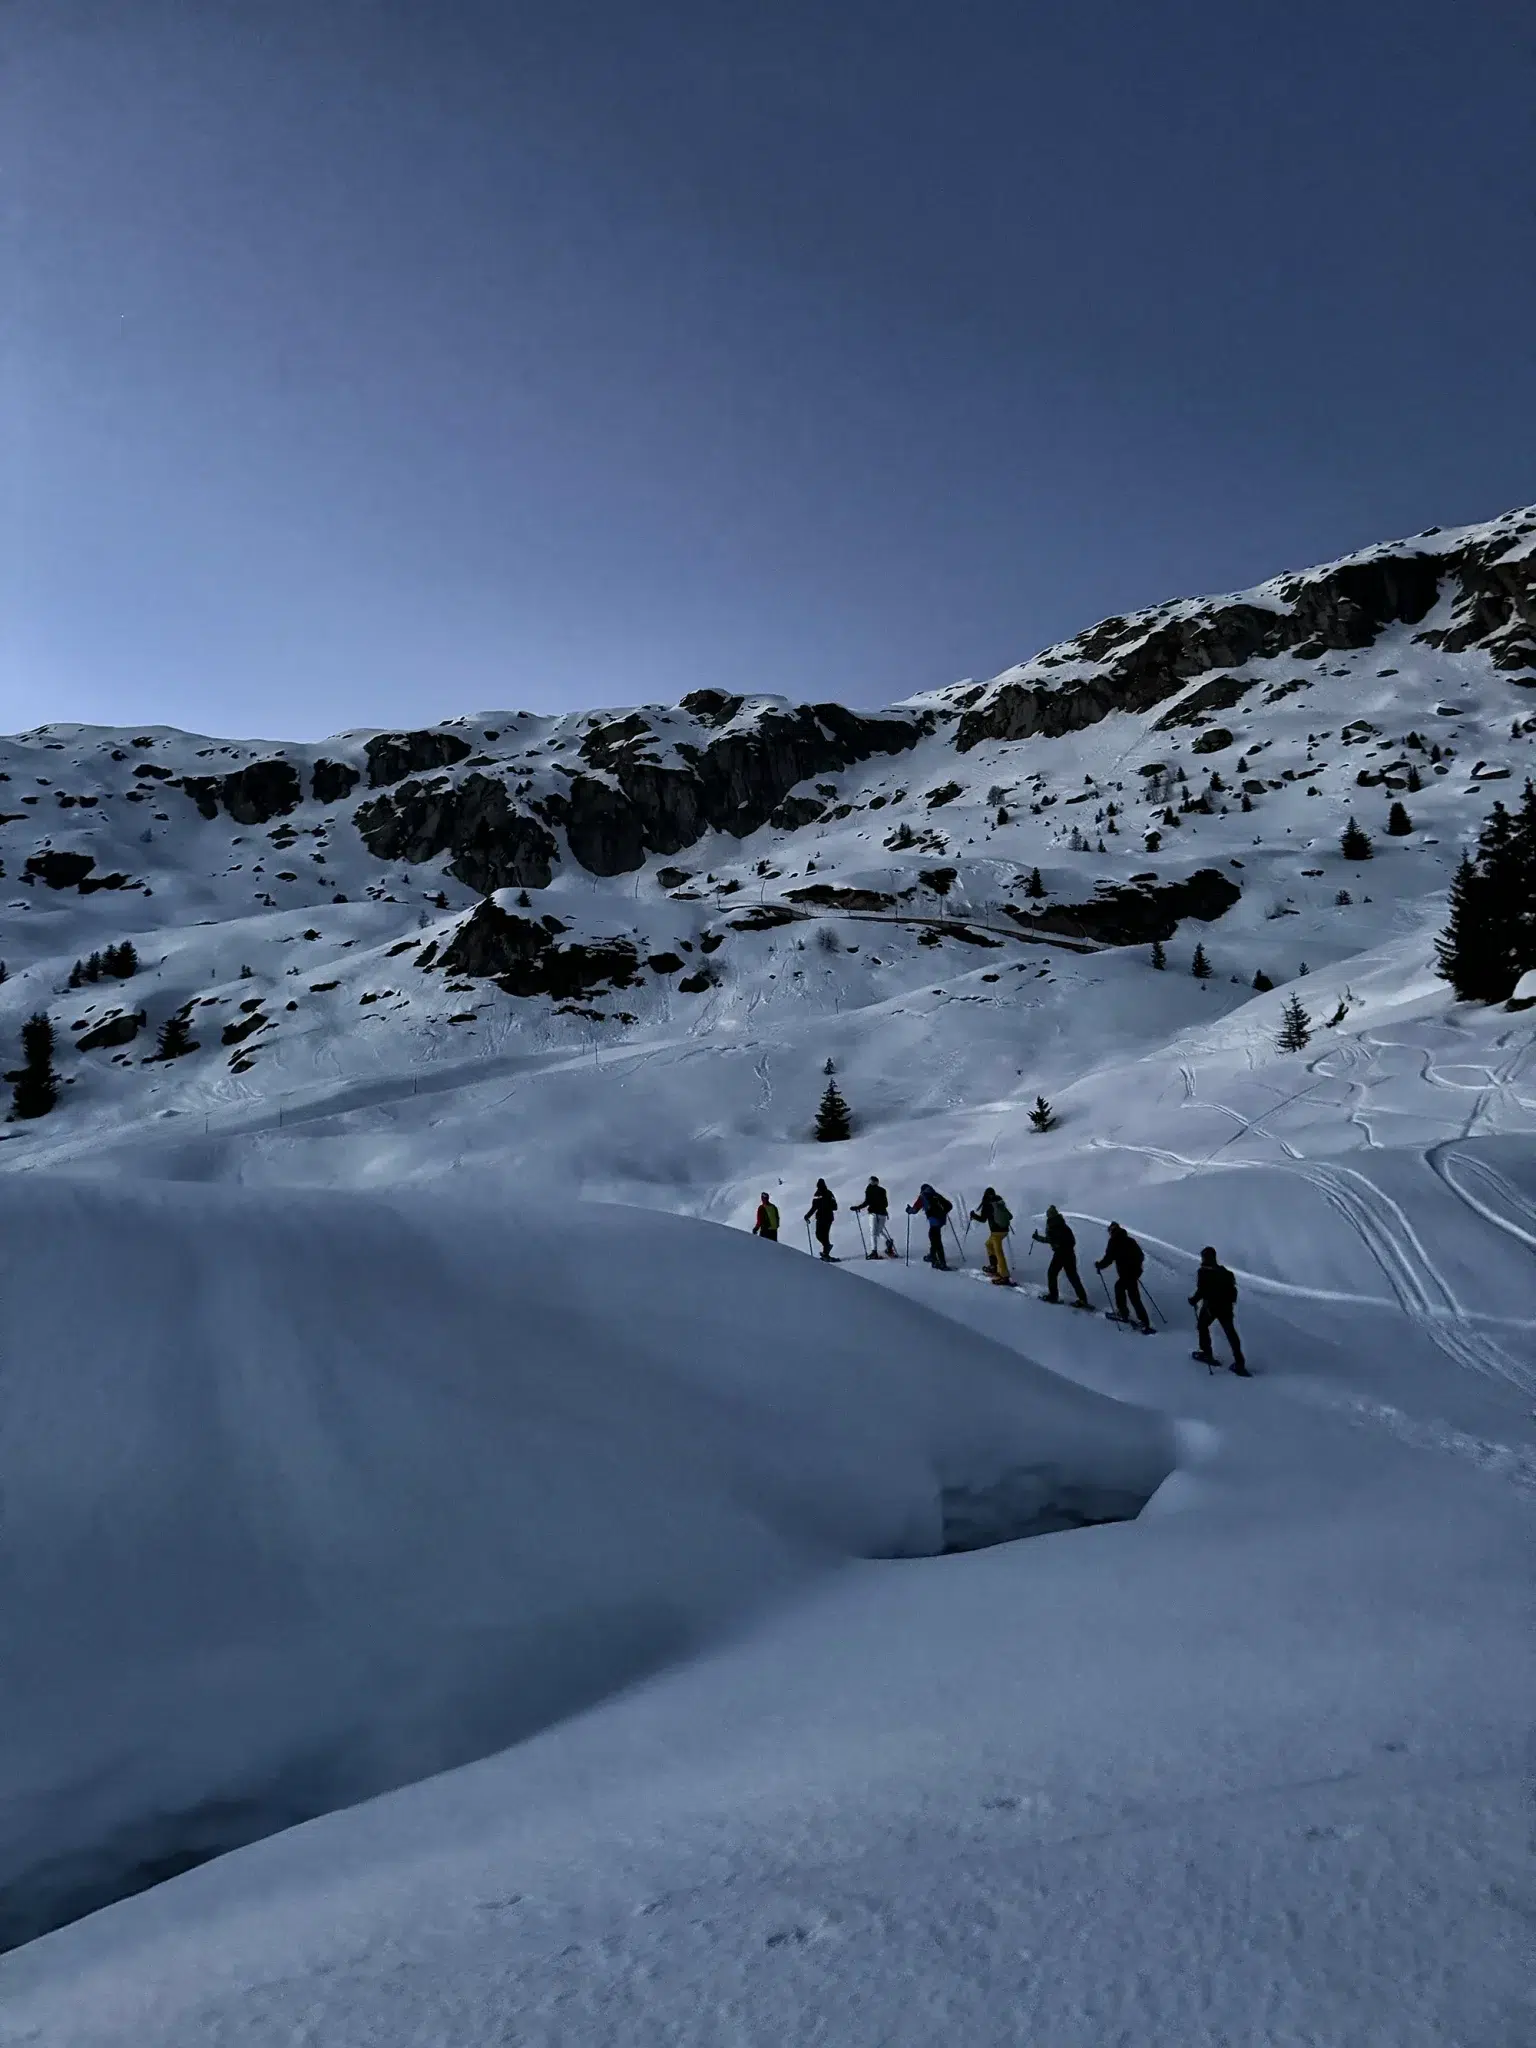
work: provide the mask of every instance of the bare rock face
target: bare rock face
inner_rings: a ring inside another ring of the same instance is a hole
[[[45,849],[27,858],[23,873],[53,889],[79,888],[90,875],[96,864],[94,857],[83,853],[61,850]]]
[[[359,771],[348,764],[322,758],[315,762],[312,769],[311,790],[314,801],[323,804],[332,804],[346,799],[361,779]]]
[[[146,1012],[138,1011],[117,1014],[82,1034],[75,1042],[76,1051],[84,1051],[120,1047],[132,1042],[145,1024]]]
[[[368,765],[369,788],[388,787],[410,775],[417,775],[453,764],[466,758],[472,749],[461,736],[439,729],[377,735],[366,742],[364,750]]]
[[[565,830],[573,857],[590,871],[605,876],[634,871],[650,853],[676,854],[713,829],[744,838],[778,815],[796,784],[883,755],[907,751],[931,724],[920,715],[865,717],[833,704],[767,710],[738,730],[724,731],[703,746],[680,742],[676,750],[682,767],[657,762],[649,752],[655,736],[638,715],[593,730],[583,742],[582,756],[605,777],[576,775],[565,793],[546,800],[546,815]],[[683,700],[683,708],[711,729],[726,727],[735,719],[744,701],[721,692],[700,691]],[[802,822],[823,810],[808,799],[794,799],[794,816]]]
[[[436,965],[446,973],[476,978],[493,978],[506,993],[524,997],[546,995],[563,1000],[584,998],[606,988],[628,987],[636,981],[640,962],[635,948],[629,940],[616,938],[589,944],[559,945],[559,920],[545,922],[514,916],[488,900],[471,912],[442,951]]]
[[[250,764],[225,776],[184,776],[178,785],[196,803],[202,815],[210,821],[219,815],[220,804],[231,818],[242,825],[256,825],[295,810],[304,799],[299,775],[292,763],[280,756]]]
[[[357,807],[356,824],[366,846],[377,859],[418,864],[449,851],[448,872],[485,895],[503,887],[542,888],[549,884],[558,847],[551,833],[535,818],[514,809],[503,781],[475,772],[456,785],[445,782],[429,785],[414,781]]]
[[[1420,635],[1427,643],[1455,651],[1481,644],[1502,668],[1536,667],[1536,556],[1513,549],[1511,528],[1440,553],[1418,544],[1384,550],[1305,574],[1282,578],[1245,597],[1109,620],[1040,657],[1036,667],[1062,670],[1061,678],[1004,682],[971,698],[956,730],[956,748],[964,753],[987,739],[1010,740],[1077,731],[1116,710],[1145,711],[1173,696],[1200,675],[1290,653],[1303,660],[1370,646],[1391,625],[1418,625],[1435,609],[1444,590],[1454,597],[1455,623]],[[1212,676],[1209,690],[1184,701],[1166,722],[1171,725],[1231,706],[1248,686],[1231,676]]]
[[[1006,912],[1020,927],[1037,933],[1094,940],[1107,945],[1131,945],[1171,939],[1185,916],[1208,923],[1220,917],[1240,899],[1241,888],[1219,869],[1205,868],[1180,881],[1101,890],[1091,902],[1052,906],[1036,911],[1005,905]]]

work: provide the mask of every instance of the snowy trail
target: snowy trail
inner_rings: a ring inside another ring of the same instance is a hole
[[[1505,1176],[1501,1174],[1485,1160],[1441,1146],[1430,1149],[1425,1155],[1427,1163],[1445,1185],[1472,1210],[1499,1229],[1536,1251],[1536,1203],[1529,1202]],[[1462,1184],[1469,1180],[1478,1193]]]
[[[1468,1326],[1467,1315],[1399,1205],[1356,1170],[1313,1163],[1291,1169],[1317,1187],[1354,1230],[1388,1280],[1405,1315],[1451,1360],[1486,1377],[1505,1380],[1527,1393],[1536,1393],[1536,1368],[1517,1359],[1490,1338]]]

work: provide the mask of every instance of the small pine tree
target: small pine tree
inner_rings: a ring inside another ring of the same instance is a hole
[[[1311,1021],[1298,996],[1293,994],[1284,1006],[1277,1042],[1278,1049],[1284,1052],[1297,1052],[1305,1048],[1310,1039]]]
[[[1419,793],[1423,787],[1422,777],[1416,765],[1410,765],[1406,779],[1406,787],[1410,793]]]
[[[1160,832],[1153,830],[1146,833],[1144,843],[1144,850],[1149,853],[1156,853],[1161,850],[1162,842],[1162,837]]]
[[[168,1061],[180,1057],[197,1049],[196,1042],[191,1039],[189,1020],[185,1012],[178,1011],[167,1018],[161,1028],[157,1042],[156,1059]]]
[[[824,1076],[830,1077],[836,1072],[834,1059],[829,1056],[824,1064],[823,1070]]]
[[[1336,894],[1335,901],[1336,907],[1347,907],[1352,905],[1353,899],[1350,891],[1341,889]]]
[[[1390,806],[1386,830],[1388,836],[1408,836],[1414,828],[1410,817],[1401,801],[1394,801]]]
[[[819,1142],[840,1142],[851,1138],[851,1113],[834,1080],[829,1079],[818,1109],[814,1135]]]
[[[2,984],[9,978],[6,963],[0,959],[0,984]]]
[[[1255,973],[1252,985],[1256,992],[1269,992],[1275,987],[1272,979],[1261,969]]]
[[[34,1119],[47,1114],[57,1105],[59,1080],[53,1066],[54,1032],[51,1018],[44,1012],[37,1012],[23,1023],[21,1035],[23,1065],[15,1078],[11,1116],[16,1120]]]
[[[1079,827],[1074,827],[1070,839],[1070,849],[1075,852],[1083,852],[1087,850],[1087,844]]]
[[[1166,969],[1166,953],[1163,943],[1160,938],[1155,938],[1152,943],[1151,956],[1151,966],[1155,969],[1160,971]]]
[[[1245,813],[1251,813],[1254,807],[1251,796],[1245,791],[1241,801],[1241,810]]]
[[[1192,976],[1198,980],[1211,978],[1212,969],[1203,948],[1203,944],[1197,943],[1190,969]]]
[[[98,952],[93,952],[86,961],[82,970],[83,980],[94,983],[100,980],[103,969],[102,955]]]
[[[1370,838],[1359,825],[1356,819],[1351,815],[1340,837],[1341,852],[1344,858],[1357,862],[1373,858],[1373,847]]]
[[[68,989],[75,990],[82,986],[84,979],[84,963],[78,959],[73,964],[67,980]]]
[[[1010,821],[1010,815],[1006,807],[999,807],[996,816],[996,826],[1005,827]]]
[[[1037,1095],[1035,1108],[1029,1113],[1029,1120],[1033,1128],[1038,1132],[1045,1132],[1055,1127],[1058,1120],[1051,1106],[1043,1096]]]

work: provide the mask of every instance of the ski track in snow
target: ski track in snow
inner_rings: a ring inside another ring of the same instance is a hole
[[[1481,1158],[1460,1154],[1447,1147],[1434,1147],[1424,1155],[1432,1171],[1469,1208],[1502,1231],[1536,1251],[1536,1205],[1526,1199],[1506,1177]],[[1462,1174],[1481,1190],[1481,1199],[1457,1179]]]
[[[1314,1162],[1291,1169],[1314,1185],[1351,1226],[1386,1277],[1405,1315],[1451,1360],[1486,1377],[1505,1380],[1527,1393],[1536,1393],[1536,1369],[1513,1357],[1492,1339],[1468,1326],[1465,1312],[1398,1204],[1355,1169],[1333,1167]]]

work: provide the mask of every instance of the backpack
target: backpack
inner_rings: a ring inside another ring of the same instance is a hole
[[[953,1205],[948,1199],[935,1191],[933,1198],[933,1219],[936,1223],[941,1225],[948,1219]]]
[[[780,1218],[778,1208],[773,1203],[764,1203],[761,1209],[761,1221],[765,1227],[776,1232],[780,1225]]]
[[[1011,1229],[1012,1213],[1000,1196],[994,1196],[990,1212],[991,1228],[996,1232],[1005,1234]]]
[[[1229,1312],[1235,1305],[1238,1293],[1238,1287],[1234,1274],[1220,1264],[1203,1268],[1203,1297],[1208,1306],[1215,1312]]]
[[[1123,1257],[1120,1262],[1120,1269],[1129,1279],[1139,1279],[1145,1265],[1145,1255],[1139,1243],[1128,1239]]]

